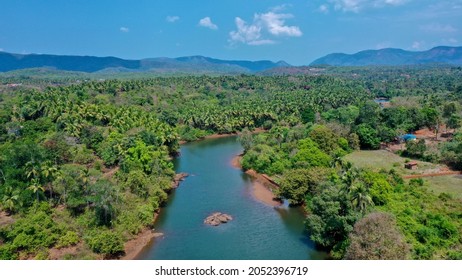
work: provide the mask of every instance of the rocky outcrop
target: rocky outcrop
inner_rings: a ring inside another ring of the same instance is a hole
[[[204,223],[209,225],[216,226],[220,225],[223,223],[227,223],[227,222],[232,220],[233,219],[230,215],[219,212],[215,212],[209,216],[204,220]]]
[[[184,181],[185,178],[189,176],[189,174],[185,173],[179,173],[177,174],[176,174],[173,180],[172,184],[172,188],[175,189],[178,187],[181,181]]]

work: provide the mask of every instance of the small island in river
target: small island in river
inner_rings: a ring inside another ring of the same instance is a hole
[[[229,221],[233,220],[232,216],[219,212],[215,212],[209,216],[204,220],[204,224],[215,226],[221,225],[222,223],[226,223]]]

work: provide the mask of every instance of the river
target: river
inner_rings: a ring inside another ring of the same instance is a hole
[[[188,260],[215,259],[255,259],[259,260],[278,259],[323,259],[327,257],[325,253],[317,251],[304,230],[302,209],[285,206],[275,208],[257,201],[252,194],[252,178],[231,165],[232,158],[243,151],[235,136],[226,138],[210,139],[181,145],[181,156],[175,160],[176,173],[183,172],[190,174],[170,196],[166,205],[162,210],[154,226],[157,232],[163,232],[164,236],[156,239],[140,253],[138,259]],[[229,214],[234,218],[228,223],[215,227],[203,224],[203,220],[210,214],[217,211]]]

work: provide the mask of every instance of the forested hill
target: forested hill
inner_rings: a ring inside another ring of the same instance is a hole
[[[462,65],[462,47],[450,47],[440,46],[429,50],[416,52],[399,49],[389,48],[377,50],[366,50],[354,54],[334,53],[320,58],[312,62],[311,65],[351,66],[385,65],[393,66],[404,65],[413,65],[437,63],[441,63],[457,65]]]
[[[154,58],[138,60],[128,60],[112,57],[78,56],[58,55],[36,54],[29,54],[25,55],[0,52],[0,72],[4,72],[23,69],[34,68],[51,68],[59,70],[71,71],[90,72],[106,71],[115,72],[147,71],[162,72],[177,72],[198,73],[205,72],[228,73],[250,73],[269,69],[282,66],[290,66],[285,62],[281,61],[276,63],[268,60],[260,61],[224,60],[215,59],[201,56],[194,56],[175,58]]]

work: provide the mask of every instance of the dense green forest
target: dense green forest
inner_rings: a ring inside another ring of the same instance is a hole
[[[0,259],[50,259],[50,250],[79,245],[79,253],[64,258],[115,258],[124,254],[124,243],[152,225],[155,214],[166,200],[171,189],[174,172],[171,159],[177,155],[181,141],[194,141],[211,134],[240,133],[240,140],[245,150],[242,167],[273,176],[280,186],[276,194],[295,205],[303,204],[307,213],[306,223],[307,233],[317,245],[329,251],[333,258],[442,259],[462,259],[462,206],[459,199],[448,193],[435,194],[428,190],[424,179],[404,180],[395,169],[376,171],[361,169],[345,160],[344,156],[358,149],[379,149],[383,143],[392,142],[401,135],[425,128],[435,133],[436,140],[429,144],[420,140],[406,143],[400,154],[416,159],[449,165],[453,169],[462,169],[462,134],[458,132],[462,122],[462,68],[439,67],[362,68],[321,68],[308,75],[240,76],[129,77],[107,80],[76,76],[38,76],[18,75],[0,77],[0,205],[6,219],[0,225]],[[387,106],[382,106],[374,100],[379,97],[390,99]],[[251,134],[255,128],[264,128],[265,133]],[[445,141],[436,139],[444,127]]]

